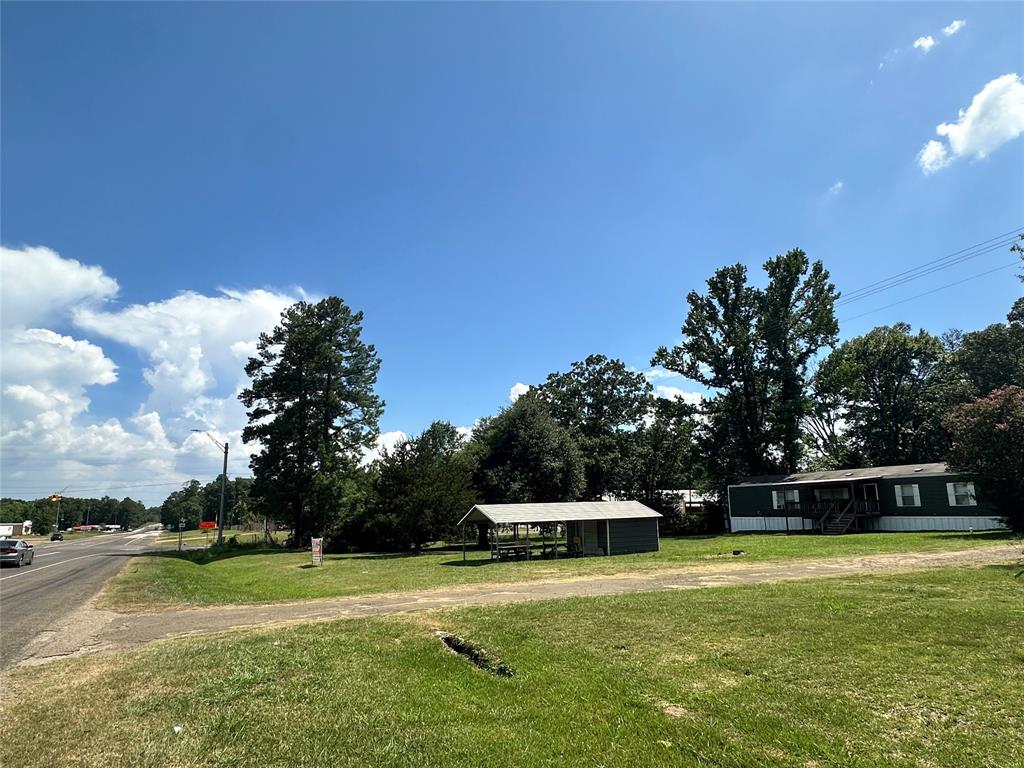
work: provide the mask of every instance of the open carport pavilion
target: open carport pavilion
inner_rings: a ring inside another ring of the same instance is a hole
[[[559,549],[570,556],[627,554],[660,550],[659,524],[660,514],[637,501],[603,501],[598,502],[521,503],[515,504],[482,504],[474,506],[459,522],[462,529],[463,560],[466,556],[466,524],[482,524],[487,526],[492,558],[531,557],[536,543],[531,541],[530,529],[540,533],[540,554],[557,558]]]

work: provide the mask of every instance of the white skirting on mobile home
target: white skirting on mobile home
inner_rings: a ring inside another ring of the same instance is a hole
[[[864,529],[878,531],[938,531],[997,530],[1005,527],[999,518],[987,516],[920,516],[884,515],[863,521]],[[732,532],[787,532],[787,519],[783,516],[745,516],[743,517],[730,517]],[[813,530],[813,521],[797,517],[788,517],[788,531]]]

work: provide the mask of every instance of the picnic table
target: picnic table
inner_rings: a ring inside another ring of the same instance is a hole
[[[514,541],[510,542],[498,543],[492,545],[492,558],[499,560],[511,558],[519,558],[524,557],[529,560],[531,556],[531,545],[529,541]]]

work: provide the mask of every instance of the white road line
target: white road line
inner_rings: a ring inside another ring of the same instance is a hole
[[[37,567],[33,567],[35,562],[26,567],[33,569],[29,571],[22,571],[8,576],[0,577],[0,581],[4,581],[21,576],[30,575],[39,571],[57,566],[80,559],[91,557],[103,556],[106,553],[93,553],[65,559],[59,562]],[[121,543],[126,546],[138,542],[132,541],[122,541]],[[87,547],[79,547],[76,549],[83,549]]]
[[[96,553],[94,554],[84,555],[59,562],[34,568],[30,571],[22,571],[18,573],[0,578],[0,581],[4,581],[21,576],[30,575],[47,568],[56,567],[75,560],[98,556],[102,553]]]

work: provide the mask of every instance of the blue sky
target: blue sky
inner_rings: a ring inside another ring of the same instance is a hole
[[[336,294],[366,313],[365,334],[384,360],[378,387],[387,404],[382,430],[414,433],[437,417],[465,426],[507,404],[510,390],[598,351],[645,370],[655,347],[677,341],[686,295],[721,265],[740,261],[756,272],[766,258],[797,246],[824,262],[844,292],[1024,225],[1024,168],[1019,79],[1024,6],[1018,4],[240,4],[6,4],[2,7],[2,239],[5,250],[4,297],[21,294],[24,318],[5,309],[6,349],[32,349],[12,334],[42,328],[30,341],[54,353],[53,375],[5,362],[5,410],[2,478],[6,495],[93,479],[114,489],[204,472],[210,458],[186,430],[200,424],[234,436],[242,424],[232,404],[247,344],[291,297]],[[962,286],[841,324],[844,338],[901,319],[935,332],[999,322],[1022,288],[1006,269]],[[849,306],[842,319],[1011,261],[999,251]],[[167,490],[154,486],[135,493],[157,501]],[[929,140],[940,142],[925,161],[918,156]],[[692,382],[658,380],[692,392]]]

